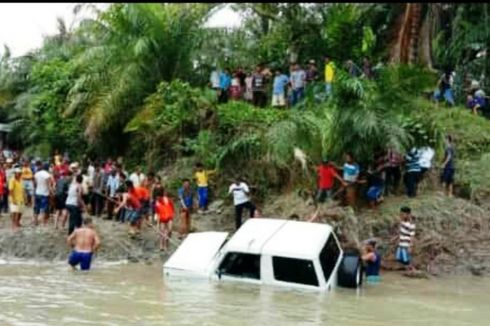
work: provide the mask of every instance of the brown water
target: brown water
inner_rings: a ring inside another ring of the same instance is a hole
[[[490,278],[462,277],[427,280],[408,279],[394,274],[384,275],[382,283],[377,285],[366,285],[360,290],[337,289],[329,294],[255,286],[233,283],[219,283],[196,279],[177,279],[163,280],[160,265],[104,264],[96,261],[90,273],[71,272],[65,264],[5,263],[0,262],[0,325],[176,325],[390,325],[489,325]]]

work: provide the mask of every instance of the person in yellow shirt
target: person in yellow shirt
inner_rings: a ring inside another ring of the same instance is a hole
[[[30,207],[32,203],[32,199],[34,194],[33,173],[31,169],[27,160],[25,160],[23,164],[21,175],[21,178],[23,186],[26,196],[26,205]]]
[[[14,170],[14,176],[9,181],[9,200],[10,208],[12,223],[12,230],[15,231],[20,228],[20,221],[24,205],[24,190],[21,177],[22,171],[19,167]]]
[[[332,85],[334,80],[335,74],[335,69],[334,64],[327,55],[325,58],[325,81],[326,89],[325,87],[326,95],[329,96],[332,94]]]
[[[203,210],[207,210],[208,204],[208,183],[209,177],[217,171],[213,170],[205,170],[201,163],[196,163],[196,171],[194,175],[197,184],[198,190],[199,205],[199,209]]]

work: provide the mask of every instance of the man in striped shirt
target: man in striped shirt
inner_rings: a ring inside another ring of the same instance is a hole
[[[411,209],[405,206],[401,208],[400,215],[401,220],[399,229],[398,242],[398,246],[396,252],[396,257],[397,261],[401,263],[405,266],[407,270],[411,271],[415,270],[414,269],[411,258],[416,226],[412,221]]]

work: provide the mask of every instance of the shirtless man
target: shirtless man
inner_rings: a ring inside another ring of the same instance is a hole
[[[89,270],[90,268],[93,253],[98,249],[100,245],[100,241],[99,237],[93,228],[92,219],[88,217],[84,219],[83,225],[81,228],[75,229],[67,239],[68,245],[74,248],[71,254],[70,254],[68,262],[72,267],[75,271],[77,265],[80,264],[81,270]]]

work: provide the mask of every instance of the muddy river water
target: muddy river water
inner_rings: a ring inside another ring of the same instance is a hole
[[[167,280],[163,278],[160,264],[151,265],[133,264],[114,264],[95,262],[93,270],[88,273],[71,272],[65,264],[0,262],[0,325],[40,325],[226,325],[466,325],[490,325],[490,278],[466,277],[451,277],[428,280],[405,278],[393,273],[384,275],[382,283],[377,285],[366,285],[360,290],[337,289],[329,294],[255,286],[233,283],[215,283],[205,280],[177,279]]]

